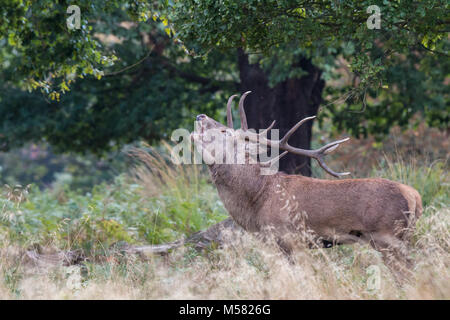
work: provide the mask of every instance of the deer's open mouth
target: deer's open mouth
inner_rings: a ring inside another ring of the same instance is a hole
[[[203,134],[205,130],[205,126],[202,121],[196,121],[195,124],[194,132],[199,135],[202,135]]]
[[[194,126],[194,130],[191,134],[191,140],[193,141],[201,139],[205,131],[205,126],[201,120],[196,120]]]

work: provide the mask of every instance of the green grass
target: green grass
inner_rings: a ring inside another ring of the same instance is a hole
[[[382,177],[414,187],[418,191],[422,198],[423,206],[426,207],[432,204],[439,205],[448,205],[448,199],[450,183],[448,171],[447,161],[436,161],[429,165],[418,165],[411,161],[407,163],[401,159],[394,162],[386,158],[384,158],[380,163],[379,167],[374,170],[373,176]]]
[[[208,175],[195,166],[173,166],[166,156],[135,149],[133,154],[140,162],[130,173],[117,176],[113,183],[97,185],[88,194],[72,190],[67,186],[42,190],[36,187],[4,187],[0,199],[0,298],[79,298],[179,298],[174,292],[182,292],[184,298],[333,298],[448,298],[449,256],[450,245],[448,212],[449,206],[449,178],[445,162],[436,162],[429,166],[383,160],[373,171],[372,177],[383,177],[410,185],[418,190],[424,202],[425,214],[419,219],[414,237],[412,254],[417,263],[416,282],[402,289],[393,287],[391,277],[374,250],[361,246],[343,246],[327,250],[310,250],[300,253],[297,265],[286,264],[278,252],[247,237],[234,247],[200,253],[190,248],[175,250],[166,258],[153,257],[148,261],[142,261],[136,256],[123,256],[113,250],[115,243],[126,242],[132,244],[156,244],[175,240],[189,235],[226,218],[227,214],[218,197],[216,189],[208,180]],[[34,273],[22,258],[23,250],[31,246],[64,250],[81,248],[89,259],[80,266],[50,268],[43,273]],[[376,293],[366,291],[367,269],[375,265],[381,267],[383,284]],[[73,282],[82,286],[76,290],[67,285]]]
[[[134,150],[134,156],[140,159],[139,165],[128,175],[123,174],[117,177],[112,184],[102,184],[94,187],[90,192],[83,194],[65,187],[54,190],[40,190],[37,186],[25,187],[5,187],[0,202],[0,232],[10,240],[25,245],[38,244],[55,246],[62,249],[83,249],[87,254],[110,247],[113,243],[124,241],[128,243],[155,244],[172,241],[194,233],[226,218],[227,214],[218,196],[214,186],[207,181],[207,175],[195,166],[172,166],[166,157],[141,150]],[[424,207],[435,206],[439,207],[448,206],[449,178],[444,162],[436,162],[429,166],[406,165],[403,161],[393,162],[384,159],[374,171],[373,176],[382,177],[408,184],[417,189],[422,196]]]
[[[56,192],[47,189],[42,191],[33,185],[27,190],[18,187],[14,189],[14,194],[5,188],[3,197],[0,198],[0,206],[2,218],[0,222],[0,233],[9,240],[26,246],[37,243],[46,246],[52,246],[63,249],[82,249],[89,254],[109,247],[114,243],[121,241],[129,243],[155,244],[172,241],[194,233],[226,218],[226,212],[213,187],[202,177],[198,177],[188,186],[185,181],[178,181],[173,186],[163,181],[157,194],[153,194],[146,186],[149,182],[131,178],[132,177],[120,174],[111,185],[104,184],[94,187],[91,192],[84,194],[64,188]]]

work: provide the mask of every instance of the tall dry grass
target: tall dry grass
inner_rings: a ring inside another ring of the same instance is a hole
[[[450,299],[450,207],[448,203],[448,174],[444,167],[436,171],[436,167],[409,166],[402,162],[392,163],[377,169],[374,174],[415,185],[419,192],[427,194],[427,204],[424,214],[417,223],[410,251],[414,266],[411,277],[402,285],[395,284],[394,277],[383,263],[379,253],[366,246],[359,245],[299,250],[294,255],[294,263],[289,263],[276,247],[249,234],[239,236],[229,235],[235,240],[223,248],[198,252],[188,247],[177,249],[166,257],[154,256],[147,260],[117,252],[97,262],[89,262],[76,266],[36,266],[28,262],[23,253],[24,249],[4,238],[0,252],[0,298],[5,299],[234,299]],[[202,201],[216,195],[214,188],[207,184],[208,192],[198,191],[206,186],[198,181],[206,178],[199,173],[195,167],[188,168],[169,164],[161,155],[134,150],[145,166],[136,167],[134,174],[137,182],[145,187],[142,196],[150,197],[165,191],[178,196],[181,205],[187,199],[195,197]]]
[[[147,145],[143,144],[143,148],[131,148],[127,153],[136,160],[136,164],[130,172],[137,182],[144,187],[145,192],[145,196],[155,196],[169,190],[181,200],[198,194],[200,189],[202,180],[204,180],[205,176],[201,166],[195,165],[177,165],[172,162],[170,156],[173,148],[167,143],[163,141],[161,145],[160,150],[156,150]]]
[[[411,251],[415,264],[412,277],[402,287],[396,284],[392,275],[383,263],[378,253],[366,246],[355,245],[328,249],[302,250],[295,253],[294,264],[289,263],[276,248],[249,235],[245,235],[226,247],[202,255],[191,252],[189,248],[183,248],[174,252],[167,258],[155,257],[148,261],[142,261],[134,257],[118,257],[102,264],[79,267],[60,267],[41,270],[20,263],[18,253],[11,249],[8,253],[2,252],[1,267],[3,271],[10,270],[11,283],[3,281],[0,286],[0,297],[4,299],[16,298],[29,299],[446,299],[450,298],[450,232],[450,209],[443,208],[422,217],[416,232],[416,241]],[[14,270],[21,272],[19,277],[14,279]]]

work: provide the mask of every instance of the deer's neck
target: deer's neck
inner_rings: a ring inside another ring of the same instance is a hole
[[[245,229],[249,231],[259,231],[259,218],[258,214],[260,208],[264,202],[270,181],[267,176],[260,175],[260,169],[258,165],[238,165],[217,164],[209,166],[212,179],[216,186],[220,197],[225,207],[234,220]]]

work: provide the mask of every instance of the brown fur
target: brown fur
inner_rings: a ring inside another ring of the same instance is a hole
[[[304,214],[306,227],[314,232],[319,240],[336,244],[346,244],[358,242],[369,243],[384,254],[389,249],[397,258],[406,260],[406,245],[409,233],[422,213],[422,204],[420,195],[415,189],[399,183],[380,178],[360,179],[328,180],[311,178],[298,175],[289,175],[282,173],[267,176],[260,174],[260,164],[213,164],[209,166],[212,178],[225,207],[234,220],[247,231],[258,232],[270,227],[280,239],[286,234],[296,232],[299,222],[292,218],[297,214]],[[207,117],[201,121],[205,129],[223,127],[217,122]],[[296,244],[283,242],[284,249],[289,252]]]
[[[324,239],[341,243],[350,243],[358,241],[351,233],[362,233],[358,238],[369,240],[377,233],[386,233],[403,240],[406,230],[422,214],[421,199],[417,191],[410,187],[399,183],[384,179],[362,179],[328,180],[317,179],[296,175],[288,175],[280,173],[270,176],[259,175],[259,165],[210,165],[211,175],[226,209],[238,224],[248,231],[261,231],[262,227],[270,226],[280,229],[292,230],[291,217],[293,213],[306,212],[308,226]]]

